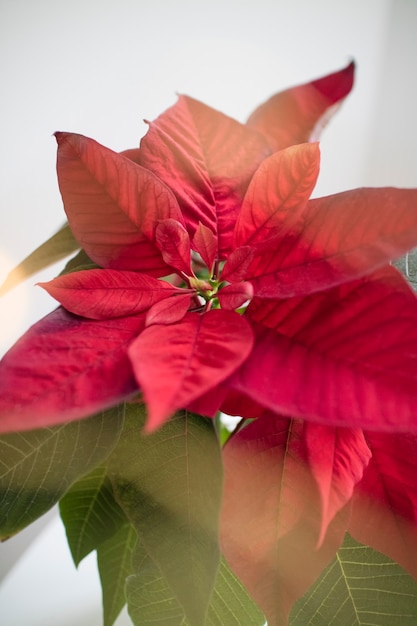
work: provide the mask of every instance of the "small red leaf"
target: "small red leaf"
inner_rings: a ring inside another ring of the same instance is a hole
[[[224,384],[225,389],[221,389],[222,395],[220,409],[224,414],[235,416],[239,416],[243,418],[256,418],[262,415],[265,411],[264,407],[254,401],[248,396],[242,393],[229,388],[225,382]]]
[[[270,626],[286,624],[291,606],[310,586],[333,557],[343,540],[346,524],[346,510],[340,513],[328,529],[321,547],[317,548],[321,525],[321,510],[319,493],[307,462],[303,422],[270,414],[266,414],[243,428],[230,438],[223,449],[224,471],[224,491],[220,533],[222,549],[230,567],[244,584],[251,595],[266,615]]]
[[[212,272],[214,262],[217,256],[217,238],[214,234],[213,231],[199,222],[193,240],[193,249],[200,254],[210,272]]]
[[[58,144],[57,168],[59,185],[68,219],[74,236],[91,259],[99,265],[118,269],[139,270],[156,275],[169,272],[153,242],[156,225],[160,219],[172,218],[183,221],[177,201],[168,187],[155,175],[123,155],[114,152],[94,141],[81,135],[60,132],[55,134]]]
[[[6,432],[39,428],[87,417],[98,411],[103,410],[127,399],[138,390],[127,354],[127,346],[140,332],[144,326],[144,315],[104,321],[88,321],[74,316],[59,308],[37,323],[13,346],[0,363],[0,432]]]
[[[220,304],[223,309],[235,310],[242,306],[253,297],[253,286],[248,282],[243,282],[239,283],[233,283],[222,288],[218,293],[218,297]]]
[[[249,246],[242,246],[232,251],[226,262],[222,271],[222,279],[231,282],[239,282],[247,277],[247,272],[254,255],[254,249]]]
[[[189,313],[178,324],[149,326],[130,346],[129,353],[136,377],[143,391],[149,412],[147,430],[152,431],[162,424],[178,409],[185,408],[193,401],[204,394],[230,375],[247,357],[252,347],[253,338],[251,329],[245,320],[233,311],[213,310],[203,314]]]
[[[268,140],[272,150],[279,150],[294,144],[318,140],[321,130],[337,109],[343,99],[348,95],[352,88],[354,76],[354,64],[352,61],[346,68],[308,83],[290,88],[273,96],[253,112],[247,122],[249,126],[261,132]]]
[[[155,303],[181,291],[168,283],[140,273],[114,270],[93,269],[71,273],[58,277],[51,281],[38,284],[43,288],[69,311],[77,315],[97,320],[128,316],[147,310]]]
[[[278,235],[282,238],[285,233],[282,227],[289,218],[292,223],[302,220],[302,212],[308,200],[315,185],[319,171],[320,158],[318,144],[303,144],[288,148],[274,154],[263,162],[253,177],[246,194],[243,203],[235,228],[234,238],[235,246],[260,244],[264,245],[266,240]]]
[[[180,293],[174,297],[159,301],[151,307],[146,316],[146,326],[150,326],[152,324],[171,324],[177,322],[183,318],[187,312],[190,306],[193,290],[188,293],[181,290],[184,293]]]
[[[364,473],[363,479],[356,488],[353,503],[349,532],[359,541],[387,555],[396,561],[414,577],[417,578],[417,441],[416,435],[406,434],[366,432],[365,438],[372,454],[372,458]]]
[[[155,240],[165,262],[179,271],[189,276],[193,275],[190,265],[191,259],[191,247],[189,235],[183,226],[177,221],[173,219],[168,219],[160,222],[157,227],[155,233]]]

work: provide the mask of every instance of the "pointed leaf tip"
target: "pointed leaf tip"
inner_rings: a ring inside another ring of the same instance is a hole
[[[295,144],[311,141],[318,138],[322,129],[338,108],[338,106],[349,93],[353,86],[355,65],[353,60],[343,69],[307,83],[290,88],[276,94],[256,109],[248,119],[247,124],[262,134],[268,141],[272,150],[279,150]]]
[[[315,142],[296,145],[277,152],[263,162],[253,177],[244,198],[239,216],[235,226],[234,237],[235,246],[254,245],[262,245],[275,236],[284,237],[283,227],[290,219],[294,223],[301,219],[301,214],[315,186],[319,172],[320,164],[320,153],[319,144]]]
[[[253,336],[251,328],[245,319],[233,311],[221,310],[213,310],[203,314],[187,313],[179,323],[168,325],[149,325],[130,346],[128,351],[136,377],[143,391],[150,415],[145,429],[150,432],[160,426],[177,410],[188,406],[195,400],[209,391],[235,371],[247,357],[253,346]]]
[[[347,95],[352,89],[354,81],[355,66],[355,62],[353,59],[346,67],[333,73],[315,80],[311,83],[319,93],[323,95],[329,102],[335,103]]]

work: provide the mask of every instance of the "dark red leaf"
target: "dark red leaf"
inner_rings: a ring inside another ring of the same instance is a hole
[[[417,244],[417,190],[388,188],[372,189],[363,188],[349,191],[322,198],[311,200],[299,216],[295,211],[281,212],[276,237],[260,246],[245,276],[253,283],[255,294],[265,298],[274,297],[283,298],[306,294],[333,286],[364,275],[400,256]]]
[[[252,179],[248,189],[235,227],[234,238],[235,247],[246,245],[262,244],[278,235],[283,238],[286,233],[285,226],[288,221],[293,225],[304,221],[303,210],[315,185],[319,171],[320,156],[318,144],[301,144],[276,153],[263,162]]]
[[[261,135],[221,113],[187,96],[181,96],[176,104],[150,124],[150,129],[141,142],[141,164],[155,173],[174,191],[184,215],[187,229],[192,239],[200,222],[214,233],[219,239],[218,246],[220,258],[225,258],[232,248],[232,233],[241,202],[251,177],[261,161],[270,154],[267,143]]]
[[[39,283],[45,290],[69,311],[77,315],[92,319],[101,320],[132,315],[149,309],[153,304],[182,291],[168,283],[140,273],[126,271],[94,269],[76,272],[60,276],[48,282]]]
[[[146,326],[153,324],[170,324],[177,322],[183,318],[190,307],[191,299],[194,292],[191,290],[188,292],[184,290],[178,290],[177,295],[158,302],[151,307],[146,316]]]
[[[222,288],[218,293],[218,297],[220,304],[223,309],[234,310],[242,306],[253,297],[253,290],[252,285],[248,282],[241,282],[239,283],[233,283]]]
[[[249,396],[228,387],[227,383],[223,383],[224,389],[220,390],[222,394],[221,397],[220,410],[227,415],[238,416],[244,418],[256,418],[262,415],[265,411],[264,407],[253,400]]]
[[[177,221],[173,219],[167,219],[160,222],[157,226],[155,233],[155,240],[165,262],[168,265],[189,276],[193,275],[190,265],[191,261],[191,245],[189,236],[185,228]]]
[[[301,596],[320,574],[332,558],[343,540],[345,530],[347,509],[339,513],[329,527],[320,548],[318,544],[322,525],[320,495],[308,464],[304,436],[305,423],[268,414],[247,425],[230,438],[223,449],[224,469],[224,484],[223,507],[221,519],[221,545],[228,563],[266,615],[270,626],[280,626],[287,623],[288,613],[294,601]]]
[[[199,222],[193,240],[193,249],[200,254],[210,272],[212,271],[215,260],[217,256],[217,238],[214,234],[213,231]]]
[[[99,265],[116,269],[139,270],[155,275],[168,274],[167,268],[153,242],[156,225],[160,219],[172,218],[182,221],[180,210],[174,196],[167,186],[153,174],[126,157],[112,151],[85,136],[68,133],[56,133],[58,148],[57,168],[59,185],[68,219],[74,236],[91,259]]]
[[[6,432],[39,428],[87,417],[96,412],[110,407],[130,397],[138,389],[127,354],[127,346],[144,327],[144,316],[140,315],[106,321],[88,321],[75,316],[60,308],[38,322],[13,346],[0,363],[0,432]]]
[[[365,437],[372,454],[372,458],[362,480],[356,488],[349,531],[357,540],[370,546],[394,559],[413,576],[417,579],[417,439],[415,435],[406,434],[366,432]]]
[[[354,76],[354,64],[352,61],[348,66],[341,70],[308,83],[290,88],[273,96],[253,112],[247,121],[248,125],[264,134],[273,150],[279,150],[294,144],[317,140],[323,127],[338,108],[342,100],[348,95],[352,88]]]
[[[178,409],[184,408],[229,376],[245,359],[252,348],[253,338],[251,328],[241,316],[231,311],[213,310],[203,314],[189,313],[178,324],[149,326],[130,346],[129,353],[136,377],[143,391],[149,412],[147,430],[152,431],[163,423]]]
[[[252,397],[256,402],[277,412],[317,421],[327,425],[390,431],[417,431],[416,401],[417,367],[417,299],[401,275],[393,268],[388,267],[369,277],[303,298],[294,298],[276,302],[253,299],[245,314],[257,321],[255,346],[248,360],[230,382],[235,389]]]

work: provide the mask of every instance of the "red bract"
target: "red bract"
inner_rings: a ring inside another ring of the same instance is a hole
[[[221,535],[227,560],[266,613],[271,626],[285,618],[294,600],[307,588],[333,556],[348,526],[357,538],[389,553],[416,575],[402,537],[416,547],[417,496],[415,490],[416,446],[417,434],[417,299],[403,278],[389,263],[417,244],[417,189],[357,189],[311,200],[319,171],[317,131],[352,88],[352,63],[342,71],[274,96],[243,125],[184,95],[151,125],[139,148],[118,154],[83,136],[57,132],[59,183],[70,227],[89,258],[100,267],[62,276],[41,285],[64,306],[34,326],[9,352],[0,365],[0,428],[4,431],[26,429],[84,417],[141,392],[148,411],[147,431],[159,427],[181,407],[211,416],[220,410],[256,420],[233,435],[225,448],[225,499]],[[381,526],[375,536],[363,522],[365,515]],[[411,480],[408,494],[400,475],[405,468]],[[393,449],[402,444],[401,456]]]
[[[285,624],[292,603],[305,592],[332,558],[342,543],[349,515],[348,503],[355,485],[362,476],[370,455],[361,432],[345,432],[271,414],[266,414],[238,432],[226,445],[224,451],[225,486],[221,533],[222,548],[228,561],[267,615],[269,625]]]

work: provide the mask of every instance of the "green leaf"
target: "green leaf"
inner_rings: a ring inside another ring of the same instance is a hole
[[[219,445],[214,428],[213,421],[185,412],[178,413],[162,428],[150,435],[144,436],[141,432],[144,422],[144,409],[138,405],[131,405],[126,427],[119,444],[108,463],[116,498],[133,524],[146,551],[159,568],[163,577],[183,608],[191,626],[201,626],[204,622],[220,559],[218,544],[218,521],[221,501],[222,481],[222,465]]]
[[[103,596],[103,626],[112,626],[126,603],[125,588],[126,579],[132,572],[132,555],[137,538],[134,528],[129,524],[124,524],[112,537],[100,544],[97,550],[97,558]]]
[[[126,521],[126,517],[114,498],[111,483],[107,475],[107,467],[99,466],[75,483],[60,501],[59,505],[61,517],[65,525],[67,538],[74,562],[77,566],[82,559],[104,541],[113,536]]]
[[[189,622],[185,619],[184,610],[156,564],[148,554],[142,542],[138,541],[133,556],[133,569],[135,573],[126,580],[126,595],[129,614],[135,626],[153,626],[158,623],[167,626],[188,626]]]
[[[149,556],[142,545],[138,544],[135,550],[133,565],[136,573],[128,578],[126,586],[126,592],[129,614],[135,626],[153,626],[158,623],[168,626],[188,626],[189,622],[185,618],[184,611],[156,565]],[[242,585],[229,569],[226,562],[222,559],[209,607],[205,626],[263,626],[265,619],[258,607],[249,596]]]
[[[6,538],[24,528],[49,510],[64,494],[74,482],[104,460],[116,445],[123,425],[124,410],[123,405],[87,419],[45,429],[6,434],[0,437],[0,538]]]
[[[228,567],[225,561],[222,560],[209,608],[208,615],[207,626],[263,626],[265,623],[265,617],[255,603],[247,593],[241,582],[237,579]]]
[[[417,622],[417,583],[401,567],[384,555],[358,543],[347,535],[335,558],[312,588],[294,605],[291,613],[290,626],[338,626],[344,624],[351,626],[415,626]]]
[[[18,284],[34,274],[64,258],[80,247],[78,243],[74,238],[68,224],[65,224],[61,229],[30,254],[16,267],[9,273],[4,282],[0,287],[0,296],[6,293]]]

